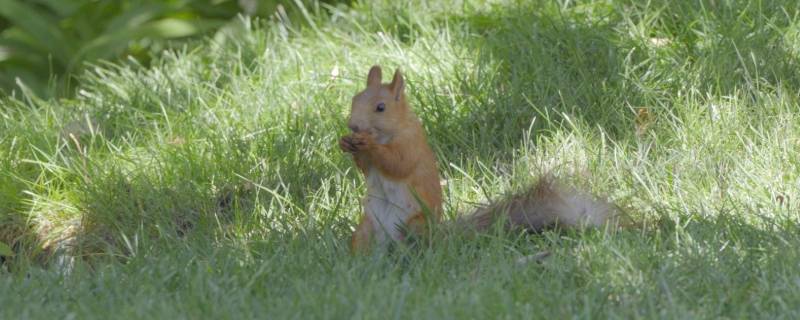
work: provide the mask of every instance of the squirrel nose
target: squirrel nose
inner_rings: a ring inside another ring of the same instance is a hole
[[[359,127],[357,125],[353,124],[349,124],[348,126],[352,132],[357,132],[359,131]]]

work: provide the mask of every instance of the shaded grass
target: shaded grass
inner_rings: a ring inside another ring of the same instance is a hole
[[[59,316],[68,313],[81,317],[95,316],[116,305],[115,315],[123,317],[215,317],[230,318],[253,317],[379,317],[389,312],[398,317],[454,318],[507,316],[544,318],[571,315],[581,317],[714,317],[737,314],[754,314],[791,316],[797,311],[785,305],[797,300],[797,289],[793,282],[795,275],[779,270],[790,270],[798,258],[794,250],[781,246],[766,250],[757,250],[753,243],[773,242],[779,239],[797,243],[797,233],[777,229],[766,232],[727,219],[695,220],[690,227],[650,233],[647,237],[627,232],[611,235],[594,232],[574,238],[548,233],[537,239],[507,241],[497,238],[466,242],[446,238],[432,248],[388,257],[348,258],[345,248],[330,247],[337,239],[283,238],[272,236],[242,245],[226,246],[195,244],[190,246],[158,247],[145,254],[136,254],[124,264],[104,264],[91,271],[77,269],[70,277],[34,269],[28,279],[3,278],[3,282],[16,285],[17,295],[4,296],[4,302],[24,302],[16,297],[27,297],[26,304],[39,307],[27,309],[26,314],[33,317]],[[519,265],[514,262],[519,255],[543,249],[552,250],[552,256],[541,264]],[[89,297],[70,307],[47,302]],[[54,283],[61,283],[65,290],[47,290]]]
[[[303,30],[284,20],[242,23],[195,47],[164,53],[149,67],[103,64],[85,73],[77,98],[42,101],[30,95],[7,97],[0,102],[0,241],[14,245],[18,255],[5,263],[0,288],[4,317],[189,317],[240,318],[244,317],[421,318],[701,317],[793,316],[799,300],[797,211],[800,134],[797,110],[797,5],[793,2],[698,1],[694,2],[650,1],[514,2],[468,3],[378,2],[308,14]],[[476,239],[447,234],[437,235],[433,244],[384,256],[350,257],[346,247],[364,188],[349,159],[337,151],[335,142],[344,132],[350,96],[363,86],[366,70],[375,63],[404,69],[413,105],[424,122],[445,179],[446,214],[453,217],[477,202],[519,188],[546,171],[608,197],[627,211],[639,227],[626,230],[536,235],[490,234]],[[544,250],[553,253],[543,263],[518,264],[518,259]]]

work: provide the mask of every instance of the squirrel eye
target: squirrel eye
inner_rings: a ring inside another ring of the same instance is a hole
[[[376,107],[376,111],[379,112],[383,112],[385,109],[385,105],[382,101],[381,103],[378,103]]]

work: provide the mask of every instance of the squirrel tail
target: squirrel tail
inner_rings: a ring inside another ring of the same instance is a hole
[[[550,177],[542,177],[538,182],[528,189],[480,208],[460,219],[458,224],[479,231],[487,230],[497,222],[504,222],[506,229],[523,229],[529,232],[537,232],[558,226],[568,228],[597,227],[609,221],[615,215],[615,210],[610,203],[597,199],[588,193],[562,185]]]

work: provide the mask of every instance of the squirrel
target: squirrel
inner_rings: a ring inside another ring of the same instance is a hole
[[[436,157],[429,145],[421,121],[411,108],[406,98],[404,77],[397,68],[390,84],[382,83],[382,70],[377,64],[368,71],[366,88],[353,97],[348,124],[351,133],[338,140],[341,150],[352,155],[354,162],[365,178],[367,193],[362,202],[364,212],[351,238],[351,251],[356,252],[367,252],[375,245],[383,246],[392,242],[403,241],[409,233],[422,234],[429,224],[440,222],[442,213],[442,193]],[[457,225],[479,231],[486,230],[497,222],[502,221],[507,229],[523,229],[534,233],[555,226],[566,227],[599,226],[606,222],[614,211],[609,203],[594,198],[588,193],[564,186],[551,178],[542,178],[528,189],[482,207],[456,221]]]

